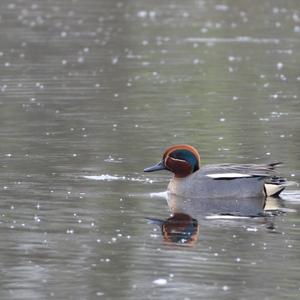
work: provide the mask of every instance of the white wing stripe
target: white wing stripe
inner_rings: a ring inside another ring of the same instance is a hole
[[[218,173],[214,174],[209,174],[205,175],[207,176],[214,179],[223,178],[238,178],[251,177],[254,175],[239,173]]]

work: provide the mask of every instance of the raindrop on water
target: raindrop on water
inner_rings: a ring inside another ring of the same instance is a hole
[[[159,278],[153,281],[153,283],[157,285],[163,285],[167,284],[167,280],[163,278]]]

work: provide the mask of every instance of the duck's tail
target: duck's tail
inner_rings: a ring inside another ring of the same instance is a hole
[[[293,181],[288,181],[284,178],[280,177],[269,177],[265,182],[265,191],[267,196],[278,197],[281,192],[288,186],[297,185],[297,183]]]

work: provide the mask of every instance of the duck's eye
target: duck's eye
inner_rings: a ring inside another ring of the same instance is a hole
[[[177,159],[181,158],[180,157],[180,154],[175,152],[174,152],[170,154],[170,157]]]

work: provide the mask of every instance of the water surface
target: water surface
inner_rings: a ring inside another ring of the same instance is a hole
[[[197,220],[199,227],[197,240],[190,247],[166,243],[157,224],[149,223],[146,218],[169,219],[170,213],[166,200],[157,193],[164,192],[170,177],[169,173],[143,174],[142,169],[160,159],[163,149],[173,143],[190,143],[199,149],[203,163],[284,161],[281,174],[291,180],[300,181],[299,151],[300,15],[298,1],[226,1],[136,1],[84,0],[24,1],[0,1],[0,122],[0,185],[1,191],[0,214],[0,299],[217,299],[299,299],[299,255],[300,251],[299,234],[299,187],[290,187],[278,203],[288,212],[270,218],[240,219],[201,218]]]

